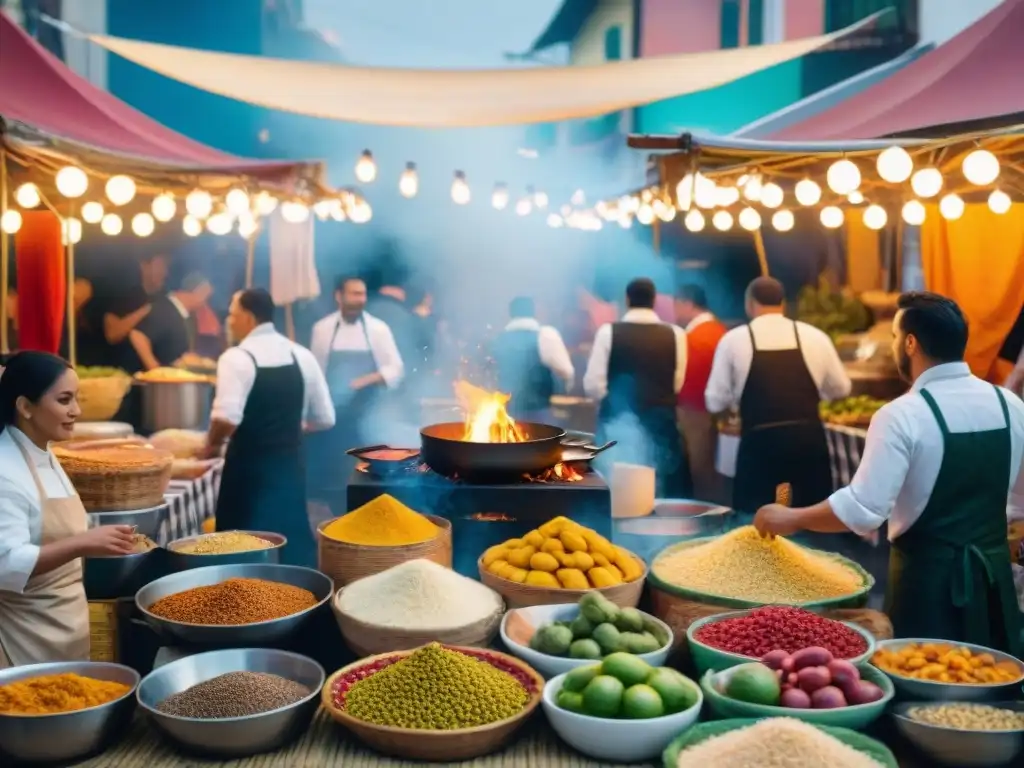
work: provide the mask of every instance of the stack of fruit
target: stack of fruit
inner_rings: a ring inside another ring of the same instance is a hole
[[[664,647],[667,641],[660,626],[635,608],[620,608],[597,592],[589,592],[579,602],[580,613],[572,621],[557,621],[539,628],[530,639],[530,648],[540,653],[555,656],[566,656],[576,659],[600,659],[605,655],[620,652],[635,654],[653,653]]]
[[[699,692],[695,684],[676,670],[666,667],[653,667],[634,655],[619,652],[609,655],[599,664],[574,669],[566,674],[556,698],[557,707],[568,711],[593,717],[609,719],[651,719],[682,712],[694,706],[699,700]]]

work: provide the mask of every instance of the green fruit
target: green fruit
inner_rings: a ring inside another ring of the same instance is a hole
[[[645,654],[652,653],[659,650],[662,646],[653,634],[645,632],[642,634],[638,635],[639,640],[634,642],[634,648],[633,652],[639,654]]]
[[[590,638],[595,625],[581,613],[570,623],[570,628],[575,639]]]
[[[579,659],[600,660],[603,654],[601,649],[597,642],[592,639],[586,638],[573,641],[569,649],[569,654],[570,658]]]
[[[658,693],[650,685],[638,684],[627,688],[622,697],[622,717],[629,719],[648,719],[660,717],[665,714],[665,707]]]
[[[576,668],[567,673],[563,680],[562,691],[577,692],[582,692],[591,681],[601,673],[601,664],[596,664],[588,666]]]
[[[731,698],[749,703],[773,706],[778,704],[781,694],[779,681],[774,671],[759,662],[739,666],[733,669],[725,689],[725,694]]]
[[[563,688],[556,697],[556,703],[559,708],[572,712],[579,713],[583,713],[584,710],[583,697],[581,693],[568,691]]]
[[[651,673],[652,669],[645,661],[631,654],[623,652],[617,652],[605,657],[602,663],[602,675],[608,675],[617,678],[627,687],[637,685],[645,682]]]
[[[662,626],[649,617],[644,617],[644,631],[651,634],[658,642],[660,648],[668,644],[669,640],[668,634]]]
[[[620,610],[618,615],[615,620],[615,625],[620,631],[627,632],[634,632],[639,633],[643,631],[643,614],[635,608],[625,608]]]
[[[617,717],[620,711],[622,699],[625,687],[619,679],[606,675],[597,675],[586,687],[583,692],[583,712],[588,715],[596,717],[611,718]]]
[[[693,706],[697,701],[697,694],[695,686],[673,670],[662,667],[654,670],[649,677],[646,684],[656,691],[660,697],[666,713],[671,714],[683,711]]]
[[[580,613],[595,625],[607,622],[613,622],[618,615],[619,611],[618,607],[598,592],[588,592],[579,600]]]
[[[590,638],[597,642],[605,654],[615,653],[621,649],[620,633],[612,623],[603,623],[595,627],[595,628]]]
[[[531,639],[531,647],[541,653],[549,655],[561,656],[567,653],[573,638],[571,630],[563,626],[555,624],[540,628],[535,635],[536,645]]]

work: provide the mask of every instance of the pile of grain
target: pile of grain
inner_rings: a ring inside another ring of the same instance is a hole
[[[224,626],[247,624],[273,620],[292,615],[313,607],[319,602],[310,591],[292,585],[251,578],[234,578],[214,585],[198,587],[164,597],[151,604],[147,610],[154,615],[180,623]]]
[[[354,619],[373,626],[400,629],[431,630],[448,630],[464,627],[493,615],[503,609],[503,600],[496,592],[474,580],[467,578],[431,561],[420,559],[400,564],[380,573],[359,579],[343,589],[338,600],[339,611]]]
[[[171,453],[141,446],[124,445],[116,447],[76,449],[58,446],[53,447],[54,453],[66,473],[71,476],[86,474],[116,474],[149,470],[162,470],[170,467],[173,462],[173,457]]]
[[[132,537],[133,539],[133,543],[132,554],[141,554],[155,549],[158,545],[148,537],[142,534],[135,533]]]
[[[744,526],[705,544],[671,550],[654,560],[651,572],[662,581],[689,590],[713,596],[763,603],[800,604],[847,596],[859,591],[864,587],[861,575],[838,561],[781,538],[765,539],[751,526]]]
[[[773,718],[760,721],[754,725],[713,737],[681,751],[678,758],[678,768],[689,768],[693,766],[712,766],[716,768],[808,768],[815,766],[834,768],[880,768],[881,764],[867,755],[852,748],[809,724],[791,718]]]
[[[312,691],[308,687],[280,676],[266,673],[242,671],[227,673],[195,685],[160,702],[156,707],[157,711],[174,716],[189,718],[212,719],[239,717],[268,712],[293,704],[309,696]]]
[[[330,539],[350,544],[368,546],[404,546],[429,541],[438,535],[440,529],[426,517],[416,512],[388,494],[384,494],[326,525],[321,533]]]
[[[247,533],[236,531],[225,531],[200,536],[189,543],[175,546],[174,551],[182,554],[199,555],[217,555],[261,550],[270,548],[273,544],[267,540]]]

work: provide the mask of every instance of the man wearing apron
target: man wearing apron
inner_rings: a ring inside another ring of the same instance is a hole
[[[1024,448],[1024,404],[1016,397],[973,376],[963,360],[968,326],[955,302],[932,293],[911,293],[902,295],[894,322],[894,352],[901,375],[913,383],[911,391],[883,407],[871,421],[862,461],[850,486],[814,506],[794,509],[771,503],[758,511],[754,524],[765,535],[790,535],[801,530],[835,532],[850,530],[864,536],[888,522],[891,551],[886,607],[897,637],[921,637],[980,644],[1019,656],[1022,652],[1021,617],[1016,598],[1007,543],[1007,516],[1019,514],[1024,506],[1024,476],[1020,471]]]
[[[749,513],[774,500],[776,486],[785,482],[791,485],[794,504],[809,504],[829,494],[833,488],[827,438],[818,412],[821,399],[837,399],[849,395],[851,382],[828,335],[805,323],[791,321],[784,316],[784,292],[781,283],[771,278],[757,278],[747,289],[746,306],[750,324],[728,331],[718,344],[705,396],[708,412],[721,413],[739,408],[741,436],[734,481],[733,507]]]

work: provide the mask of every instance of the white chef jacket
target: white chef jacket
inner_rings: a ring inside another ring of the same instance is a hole
[[[584,389],[587,396],[597,400],[603,399],[607,394],[607,376],[612,344],[612,324],[604,324],[598,330],[595,337],[583,382]],[[686,371],[687,353],[687,344],[685,332],[676,325],[670,325],[675,335],[676,347],[676,355],[673,388],[676,394],[682,387]],[[651,324],[664,324],[653,309],[635,308],[625,312],[621,321],[628,323]]]
[[[543,326],[534,318],[515,318],[505,326],[505,331],[533,331],[538,333],[538,349],[541,362],[546,367],[570,389],[575,381],[575,371],[568,350],[558,330],[550,326]]]
[[[729,330],[722,338],[717,346],[705,394],[706,407],[709,413],[719,413],[739,407],[753,359],[753,349],[750,337],[751,330],[759,350],[769,351],[795,349],[797,345],[793,321],[781,314],[761,315],[750,322],[749,328],[745,325]],[[849,396],[852,385],[830,337],[818,328],[799,321],[795,324],[798,329],[800,346],[808,370],[823,400],[834,400]]]
[[[331,351],[366,351],[369,338],[369,350],[386,385],[392,389],[400,383],[404,375],[404,365],[391,330],[385,322],[364,311],[362,315],[362,322],[348,323],[343,321],[339,310],[323,318],[312,327],[311,351],[325,374]],[[330,340],[334,337],[333,346]]]
[[[318,429],[328,429],[335,425],[335,411],[325,377],[312,353],[276,331],[270,322],[258,326],[237,346],[225,351],[218,360],[216,394],[212,409],[212,418],[237,426],[241,424],[248,397],[255,382],[257,365],[261,368],[285,367],[292,364],[292,355],[298,364],[305,383],[303,422]]]
[[[961,433],[999,429],[1004,423],[1001,405],[992,385],[972,375],[966,363],[950,363],[933,367],[919,377],[909,392],[884,406],[873,416],[860,464],[850,485],[834,493],[828,500],[836,516],[855,533],[865,535],[889,520],[888,537],[894,539],[911,527],[926,507],[938,477],[944,450],[940,427],[919,391],[924,387],[933,396],[951,432]],[[1007,514],[1012,519],[1024,516],[1024,473],[1020,472],[1024,449],[1024,402],[1007,390],[1003,390],[1009,413],[1011,451]]]
[[[0,590],[22,593],[36,565],[40,552],[42,528],[41,500],[34,479],[18,447],[19,442],[36,466],[39,478],[49,498],[67,498],[74,495],[73,485],[51,452],[39,449],[29,438],[13,426],[6,426],[0,436]]]

